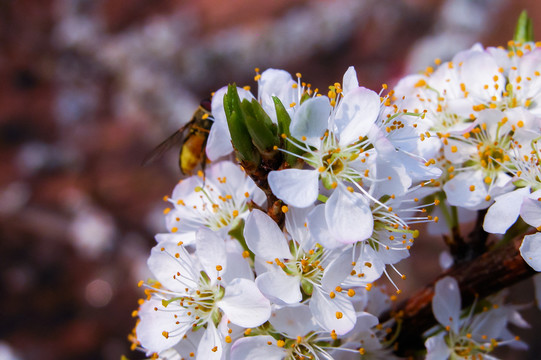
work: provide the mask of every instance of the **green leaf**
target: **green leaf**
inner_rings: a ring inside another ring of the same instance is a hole
[[[296,146],[290,142],[291,140],[290,128],[291,120],[289,114],[279,98],[273,97],[274,102],[276,111],[278,126],[278,135],[280,138],[280,147],[290,152],[285,154],[285,162],[289,164],[293,168],[297,163],[297,157],[291,154],[290,153],[302,155],[302,151]],[[289,140],[281,138],[283,133]]]
[[[251,103],[254,114],[257,120],[262,123],[265,127],[272,131],[275,136],[277,135],[276,125],[274,124],[269,116],[262,107],[260,103],[257,100],[253,99]]]
[[[513,40],[520,43],[530,42],[534,41],[533,26],[531,18],[529,18],[526,10],[523,10],[518,19]]]
[[[246,124],[246,120],[244,116],[244,112],[241,107],[240,99],[235,84],[230,84],[227,92],[224,96],[224,107],[226,114],[228,126],[230,131],[232,144],[236,151],[236,154],[240,161],[248,162],[255,166],[259,165],[260,159],[259,155],[255,150],[252,144],[252,140]]]
[[[264,119],[256,114],[253,103],[250,103],[247,99],[243,100],[241,105],[244,112],[245,123],[253,143],[261,154],[266,154],[274,151],[273,147],[278,144],[277,139],[272,130],[272,122],[269,117],[270,126],[268,127]]]

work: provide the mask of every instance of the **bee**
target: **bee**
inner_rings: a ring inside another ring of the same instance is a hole
[[[210,100],[206,99],[201,101],[200,105],[188,122],[162,142],[145,157],[143,161],[143,166],[147,165],[161,158],[166,151],[178,145],[181,145],[179,155],[179,167],[182,174],[187,175],[191,175],[196,167],[199,165],[204,169],[206,160],[206,155],[205,148],[213,121],[211,117],[211,104]]]

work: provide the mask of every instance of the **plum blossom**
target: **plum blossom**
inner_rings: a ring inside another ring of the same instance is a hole
[[[238,166],[228,161],[223,161],[211,165],[205,172],[205,178],[195,175],[180,181],[175,188],[170,198],[165,199],[174,207],[165,209],[167,227],[171,233],[155,235],[158,242],[165,240],[182,241],[185,245],[192,244],[195,240],[195,235],[199,228],[205,227],[224,235],[249,213],[249,203],[253,201],[259,204],[263,203],[265,197],[263,193],[255,184]]]
[[[258,272],[256,283],[262,293],[274,303],[279,305],[298,304],[303,298],[303,294],[310,296],[309,306],[318,324],[328,331],[334,331],[338,334],[343,334],[352,329],[355,323],[355,313],[349,297],[355,296],[355,291],[346,291],[340,287],[342,280],[348,276],[352,268],[351,262],[352,256],[351,249],[347,250],[334,252],[316,244],[313,248],[307,248],[308,238],[298,239],[293,238],[291,243],[273,220],[265,214],[258,210],[253,210],[247,219],[244,234],[248,248],[256,255],[256,262],[260,261],[266,266]],[[299,234],[302,230],[289,227],[288,232],[292,235]],[[290,226],[298,222],[290,219]],[[292,208],[288,213],[295,213]]]
[[[462,312],[460,291],[456,280],[451,277],[445,277],[436,283],[434,297],[432,301],[432,307],[435,318],[441,326],[430,331],[430,335],[425,343],[427,350],[427,360],[458,359],[469,357],[484,359],[497,359],[489,354],[496,346],[508,344],[512,344],[516,340],[506,328],[508,323],[512,321],[515,325],[528,326],[520,317],[513,306],[504,305],[502,296],[494,298],[479,312],[474,304],[468,312]]]
[[[170,241],[162,241],[152,249],[148,264],[158,283],[150,284],[147,290],[149,298],[141,307],[139,311],[140,321],[136,329],[136,335],[142,346],[149,353],[164,351],[180,342],[187,332],[206,327],[197,348],[198,359],[220,359],[226,335],[219,331],[221,322],[225,321],[243,327],[253,327],[264,323],[270,315],[270,303],[261,293],[251,279],[252,275],[248,263],[242,261],[227,250],[224,240],[209,229],[201,229],[197,234],[196,255],[190,255],[183,245]],[[233,279],[228,273],[236,274]]]

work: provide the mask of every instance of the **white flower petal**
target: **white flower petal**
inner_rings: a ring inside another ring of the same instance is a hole
[[[166,242],[178,243],[181,242],[185,246],[194,244],[196,239],[194,231],[187,233],[160,233],[155,235],[155,239],[157,243]]]
[[[451,349],[448,346],[444,338],[447,333],[440,333],[440,334],[430,337],[426,340],[425,345],[427,351],[426,360],[444,360],[448,359],[451,353]]]
[[[197,350],[197,360],[220,360],[222,356],[223,344],[221,339],[213,322],[209,321],[206,329],[203,336],[200,341]]]
[[[291,253],[289,249],[288,243],[283,233],[275,222],[267,215],[259,210],[256,209],[251,212],[246,221],[244,231],[244,236],[246,240],[246,243],[250,250],[263,259],[271,261],[277,258],[282,259],[287,259],[291,258]]]
[[[233,151],[233,147],[231,143],[231,137],[228,126],[226,122],[221,122],[215,121],[213,125],[210,130],[209,136],[207,140],[206,149],[206,154],[209,160],[215,161],[221,157],[229,154]]]
[[[342,88],[344,96],[345,95],[346,95],[355,89],[359,87],[359,85],[356,72],[353,66],[350,66],[347,70],[343,77]]]
[[[380,99],[379,95],[371,90],[361,87],[359,87],[347,93],[340,102],[336,111],[335,120],[335,124],[340,134],[339,144],[342,146],[358,141],[359,137],[366,136],[378,117],[380,109]]]
[[[303,136],[309,139],[319,139],[328,127],[328,121],[332,108],[327,97],[323,96],[305,100],[295,113],[291,121],[290,130],[292,136],[298,139],[302,139]]]
[[[227,260],[224,239],[211,230],[206,228],[201,228],[197,233],[196,252],[199,260],[204,270],[213,282],[218,276],[217,266],[221,266],[224,272],[227,268]]]
[[[256,279],[256,284],[261,292],[270,300],[274,303],[279,305],[288,304],[294,304],[299,303],[302,299],[302,295],[300,289],[300,281],[298,277],[288,275],[280,269],[277,270],[266,272],[260,275]]]
[[[147,259],[147,264],[154,277],[167,289],[183,293],[186,287],[191,288],[195,286],[199,277],[199,267],[195,265],[191,257],[183,247],[174,242],[162,242],[151,249],[151,256]],[[177,272],[181,273],[183,277],[176,277]]]
[[[224,96],[227,92],[228,87],[222,87],[221,89],[217,90],[212,98],[211,105],[212,115],[214,119],[214,123],[210,130],[209,136],[206,147],[207,156],[212,162],[223,156],[230,154],[233,150],[231,143],[231,138],[223,105]],[[240,100],[247,99],[251,101],[254,97],[250,92],[242,88],[237,88]]]
[[[504,234],[510,226],[514,224],[518,217],[525,196],[529,195],[529,188],[526,187],[501,195],[495,198],[495,202],[489,208],[485,216],[483,226],[484,230],[490,233]]]
[[[274,338],[268,335],[261,336],[254,336],[242,338],[236,341],[231,348],[231,359],[238,360],[282,360],[287,355],[287,351],[282,347],[278,347]]]
[[[191,328],[191,323],[186,322],[182,324],[177,324],[178,318],[174,316],[182,316],[187,312],[183,308],[170,304],[167,309],[164,308],[161,301],[152,299],[143,304],[140,308],[138,313],[140,320],[136,328],[136,335],[142,346],[150,352],[160,352],[172,347],[180,341],[187,330]],[[172,308],[178,310],[173,313]],[[171,335],[164,336],[164,332]]]
[[[537,227],[541,226],[541,202],[536,199],[526,198],[524,200],[520,210],[520,215],[523,220],[529,225],[537,228]]]
[[[450,326],[454,333],[458,334],[460,320],[461,300],[460,292],[457,281],[451,277],[445,277],[437,282],[435,286],[435,293],[432,302],[432,307],[434,315],[438,322],[444,326]]]
[[[284,333],[291,338],[295,338],[299,336],[303,337],[311,331],[318,331],[320,329],[312,315],[310,308],[304,304],[296,304],[284,307],[277,307],[273,312],[269,320],[272,326],[278,331]]]
[[[252,281],[254,280],[254,275],[249,263],[243,256],[242,253],[236,252],[227,251],[227,270],[221,275],[223,280],[227,283],[231,282],[234,278],[245,278]]]
[[[494,96],[501,97],[501,91],[504,87],[504,78],[499,72],[499,68],[492,56],[485,52],[478,51],[470,52],[468,57],[462,61],[462,63],[459,70],[460,72],[461,80],[465,85],[466,90],[475,98],[485,102],[490,102],[493,95]],[[489,87],[485,88],[486,84]]]
[[[325,216],[325,204],[320,204],[315,207],[308,215],[308,227],[311,234],[311,238],[312,240],[310,244],[312,246],[307,246],[309,249],[314,247],[318,243],[329,249],[333,249],[337,247],[343,246],[343,244],[335,239],[333,235],[329,230]]]
[[[319,192],[318,186],[319,184],[319,174],[317,170],[285,169],[286,170],[275,171],[271,171],[268,176],[268,182],[271,189],[276,197],[290,205],[302,208],[312,205],[317,199]]]
[[[269,319],[271,311],[270,301],[264,297],[253,281],[241,278],[237,278],[230,283],[226,288],[224,297],[218,303],[218,307],[222,309],[232,323],[246,328],[255,327],[260,325]]]
[[[324,289],[331,290],[340,285],[345,278],[349,276],[353,268],[352,264],[351,259],[353,259],[353,248],[349,246],[349,248],[341,252],[339,256],[332,260],[332,262],[326,267],[321,280],[321,284]]]
[[[487,192],[486,185],[481,171],[465,171],[458,174],[446,183],[443,187],[450,205],[465,207],[473,210],[477,210],[487,208],[490,204],[490,202],[486,200]]]
[[[520,252],[525,262],[529,265],[536,271],[541,271],[541,231],[532,235],[526,235],[520,247]]]
[[[373,233],[373,227],[374,223],[372,213],[370,208],[364,199],[360,194],[351,193],[340,186],[332,194],[325,205],[325,215],[330,231],[337,240],[343,243],[352,243],[365,240]]]
[[[315,287],[309,304],[311,312],[316,320],[325,330],[330,331],[335,330],[337,335],[343,335],[350,331],[354,326],[356,322],[356,316],[355,311],[351,302],[347,297],[347,296],[341,293],[336,293],[334,298],[331,299],[329,295],[325,295],[319,288]]]
[[[273,97],[279,98],[283,105],[287,108],[292,102],[296,101],[297,93],[297,89],[293,87],[296,83],[288,72],[284,70],[271,68],[266,70],[261,74],[261,78],[258,82],[258,97],[264,110],[269,116],[274,123],[276,123],[277,119]]]

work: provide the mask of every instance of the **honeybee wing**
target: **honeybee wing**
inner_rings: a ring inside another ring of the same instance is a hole
[[[167,138],[149,153],[145,157],[142,162],[143,166],[149,165],[162,157],[164,153],[174,147],[182,144],[184,139],[184,133],[187,127],[190,126],[193,121],[190,121],[182,127]]]

